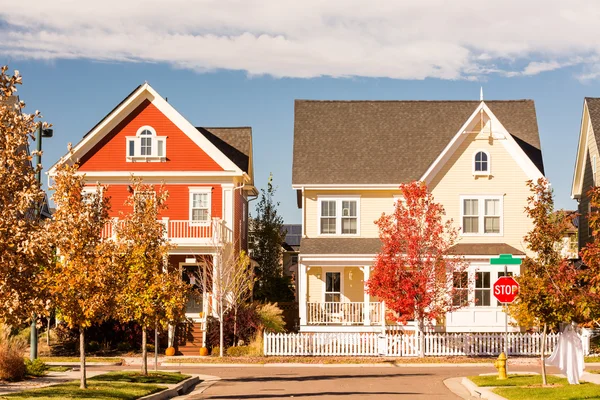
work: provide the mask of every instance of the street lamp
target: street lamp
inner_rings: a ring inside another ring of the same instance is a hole
[[[53,136],[53,129],[49,128],[44,128],[42,122],[40,122],[36,131],[36,148],[37,152],[36,157],[36,169],[41,163],[42,138],[49,138]],[[37,330],[36,322],[37,318],[35,312],[32,316],[30,338],[30,358],[32,361],[36,359],[38,355],[38,351]],[[36,172],[36,177],[37,183],[41,185],[41,169]],[[41,214],[41,209],[38,209],[37,215],[40,216]]]

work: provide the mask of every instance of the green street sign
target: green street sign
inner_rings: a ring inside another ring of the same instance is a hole
[[[495,258],[490,258],[490,264],[493,265],[521,265],[522,261],[522,259],[518,258],[513,258],[512,254],[500,254],[499,257]]]

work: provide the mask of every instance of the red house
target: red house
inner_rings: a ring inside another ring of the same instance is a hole
[[[71,159],[77,160],[91,190],[99,182],[108,186],[108,193],[111,197],[112,215],[116,220],[122,212],[130,212],[125,204],[132,175],[142,178],[144,183],[157,185],[164,183],[169,192],[168,207],[161,216],[166,228],[166,235],[175,247],[170,251],[169,262],[180,270],[183,278],[187,279],[189,271],[198,269],[201,260],[211,259],[225,243],[234,243],[237,248],[247,249],[248,196],[257,195],[253,179],[252,132],[250,127],[220,128],[194,127],[148,84],[139,86],[88,132],[74,148]],[[187,338],[187,344],[179,343],[181,352],[197,354],[205,329],[205,317],[215,309],[210,291],[206,291],[189,299],[185,316],[193,322],[193,330]],[[48,171],[51,177],[55,174],[57,166],[69,159],[68,153]],[[107,236],[112,234],[110,225],[106,230]]]

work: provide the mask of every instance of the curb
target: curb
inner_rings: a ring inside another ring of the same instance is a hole
[[[45,362],[46,365],[51,366],[77,367],[81,366],[80,365],[80,362]],[[119,366],[123,365],[122,362],[86,362],[85,366]]]
[[[190,399],[194,399],[198,395],[202,393],[222,378],[216,376],[206,375],[199,375],[199,377],[202,381],[194,390],[181,398],[181,400]]]
[[[331,364],[317,363],[313,364],[307,363],[267,363],[263,364],[225,363],[206,363],[166,362],[161,365],[164,367],[176,367],[180,366],[184,367],[221,368],[248,368],[252,367],[257,368],[266,368],[273,367],[280,368],[289,367],[293,368],[302,367],[329,368],[362,368],[360,367],[371,368],[409,367],[414,368],[459,367],[491,366],[489,363],[391,363],[371,364],[367,363],[361,364],[357,363],[337,364],[333,363]]]
[[[471,396],[478,398],[482,398],[490,400],[507,400],[507,399],[492,392],[490,388],[486,387],[480,387],[476,385],[468,378],[464,377],[461,382],[464,387],[470,392]]]
[[[168,399],[179,396],[180,394],[184,393],[200,381],[199,376],[195,375],[179,383],[175,386],[161,391],[156,393],[152,394],[139,398],[139,400],[159,400]]]

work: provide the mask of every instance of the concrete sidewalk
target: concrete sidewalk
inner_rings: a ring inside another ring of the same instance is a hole
[[[23,381],[16,382],[0,383],[0,395],[8,394],[32,389],[36,389],[63,383],[80,379],[80,371],[71,370],[64,372],[48,372],[46,376],[27,379]],[[86,377],[89,378],[108,372],[109,371],[93,370],[86,370]]]

